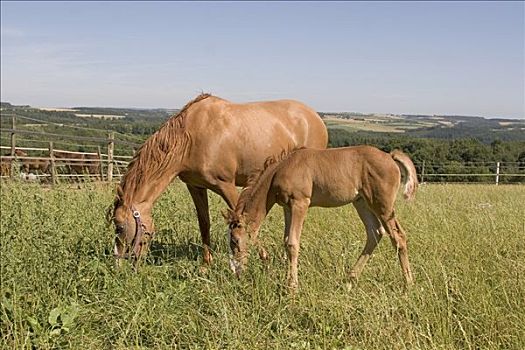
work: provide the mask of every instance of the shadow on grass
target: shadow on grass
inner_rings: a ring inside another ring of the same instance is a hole
[[[190,240],[183,242],[166,243],[153,240],[151,245],[145,262],[152,265],[161,266],[166,264],[170,264],[176,261],[184,260],[194,262],[198,261],[202,259],[202,246]],[[164,230],[157,232],[157,236],[173,237],[174,233],[172,230]]]

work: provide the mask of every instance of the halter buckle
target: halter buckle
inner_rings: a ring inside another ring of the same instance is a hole
[[[132,214],[134,218],[139,218],[140,216],[140,214],[136,209]]]

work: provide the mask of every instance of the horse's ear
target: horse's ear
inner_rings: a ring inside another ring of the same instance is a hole
[[[121,184],[117,185],[117,195],[120,200],[123,199],[124,195],[121,185],[119,185]]]
[[[109,226],[114,217],[115,209],[116,211],[117,207],[121,205],[124,196],[122,188],[119,183],[116,188],[117,192],[117,194],[112,205],[108,206],[105,212],[105,216],[107,225]]]

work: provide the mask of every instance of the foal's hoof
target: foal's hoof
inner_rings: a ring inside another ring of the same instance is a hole
[[[350,291],[356,288],[358,283],[358,280],[356,275],[354,274],[356,273],[351,272],[349,276],[348,282],[345,285],[347,291]]]
[[[205,275],[208,274],[208,273],[210,269],[209,265],[205,264],[201,265],[198,269],[198,273],[201,275]]]
[[[296,295],[298,290],[298,282],[294,281],[288,281],[287,286],[288,293],[292,296],[292,297]]]
[[[356,285],[356,281],[350,281],[346,283],[345,284],[345,288],[347,292],[350,292],[355,289],[357,284]]]
[[[259,251],[259,256],[262,261],[266,263],[269,259],[269,255],[265,249],[264,248],[260,248]]]

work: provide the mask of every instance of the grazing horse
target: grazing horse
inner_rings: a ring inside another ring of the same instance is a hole
[[[27,153],[19,149],[15,149],[15,154],[17,157],[21,157],[22,167],[23,171],[27,174],[33,171],[36,173],[40,172],[40,173],[44,174],[49,172],[50,161],[46,159],[24,159],[24,157],[28,157]]]
[[[137,151],[119,185],[112,212],[108,211],[108,219],[112,216],[116,229],[116,237],[114,250],[117,261],[127,256],[138,258],[146,252],[154,232],[154,227],[151,213],[154,203],[167,187],[177,176],[186,184],[196,208],[203,247],[203,262],[209,264],[213,260],[210,251],[210,225],[207,192],[208,188],[222,197],[230,209],[235,207],[238,197],[237,186],[244,186],[250,174],[262,167],[267,157],[279,154],[282,150],[306,146],[312,148],[326,148],[328,139],[326,127],[317,113],[300,102],[289,100],[272,101],[237,104],[209,94],[202,94],[185,105],[181,111],[167,120]]]
[[[362,253],[350,272],[351,279],[357,279],[363,268],[382,236],[387,233],[397,251],[402,270],[407,284],[411,284],[413,280],[408,257],[406,236],[394,214],[394,205],[401,179],[405,185],[404,194],[407,199],[413,198],[418,185],[415,167],[409,157],[402,152],[396,150],[389,154],[370,146],[357,146],[324,150],[301,149],[284,156],[282,161],[268,160],[266,169],[255,176],[241,193],[235,209],[224,214],[229,226],[230,245],[232,252],[231,267],[239,275],[247,261],[247,251],[248,235],[256,238],[262,222],[275,203],[283,206],[285,222],[284,242],[289,261],[288,284],[293,290],[298,287],[297,267],[300,236],[308,208],[313,206],[326,207],[338,207],[352,202],[367,230],[367,241]]]
[[[11,158],[10,158],[2,156],[0,158],[0,176],[10,176],[11,172],[11,165],[12,161]]]
[[[93,174],[97,175],[100,174],[100,165],[99,158],[98,154],[90,154],[77,152],[59,151],[53,151],[53,156],[57,159],[62,159],[69,169],[71,173],[80,174]]]

